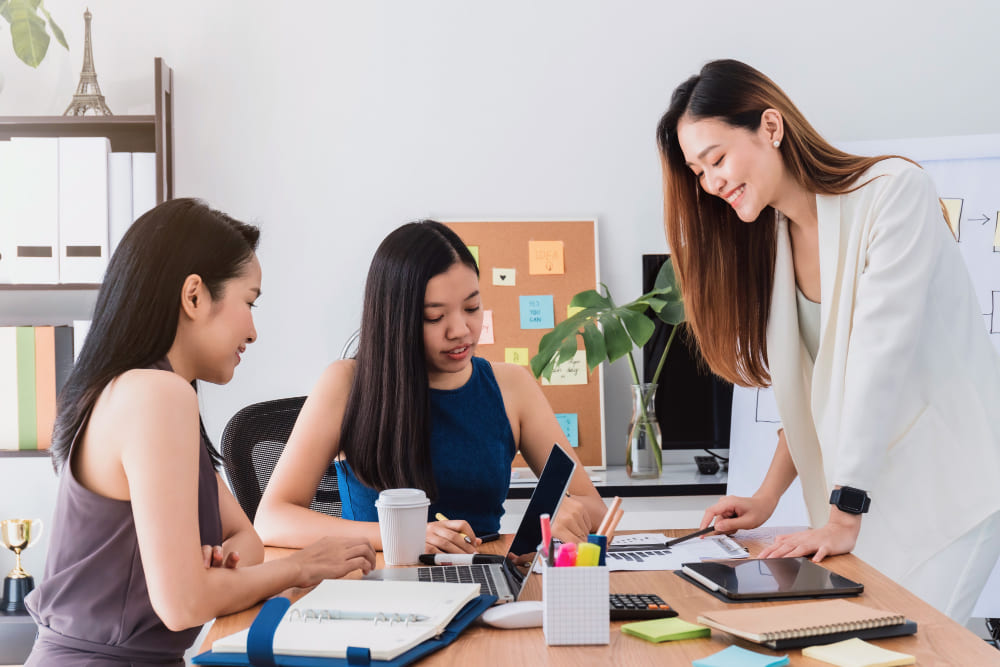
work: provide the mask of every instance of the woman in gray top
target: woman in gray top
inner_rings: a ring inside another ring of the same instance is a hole
[[[112,665],[179,664],[205,621],[240,610],[287,588],[308,586],[359,569],[367,572],[374,566],[374,550],[360,538],[326,538],[286,558],[262,564],[264,547],[243,512],[214,469],[220,458],[201,425],[194,381],[229,382],[246,346],[257,338],[250,310],[260,293],[261,271],[255,252],[259,231],[189,198],[162,203],[134,222],[111,259],[100,290],[90,332],[61,396],[52,449],[54,465],[61,476],[50,549],[43,581],[25,602],[41,629],[27,665]]]

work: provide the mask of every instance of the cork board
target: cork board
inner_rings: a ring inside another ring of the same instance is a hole
[[[579,292],[598,286],[598,264],[595,220],[541,220],[537,221],[445,221],[446,225],[456,232],[478,257],[484,319],[484,334],[477,349],[477,355],[493,362],[516,362],[527,366],[529,359],[537,353],[540,339],[557,323],[566,320],[570,299]],[[603,417],[603,370],[600,366],[591,373],[578,366],[575,373],[566,374],[567,381],[586,383],[542,385],[542,391],[567,432],[576,431],[576,454],[585,466],[599,468],[605,467],[605,451]],[[514,461],[514,467],[525,467],[525,463],[519,454]],[[492,344],[488,339],[492,312]],[[583,350],[582,342],[578,340],[578,349]]]

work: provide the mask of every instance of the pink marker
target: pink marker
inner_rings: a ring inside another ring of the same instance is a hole
[[[540,522],[542,538],[541,549],[543,555],[547,562],[549,562],[549,552],[551,544],[551,534],[550,515],[546,513],[540,515]]]
[[[577,554],[577,545],[571,542],[570,543],[566,543],[561,546],[555,563],[556,567],[570,567],[575,566]]]

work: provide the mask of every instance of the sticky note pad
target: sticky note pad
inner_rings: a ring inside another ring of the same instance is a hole
[[[571,446],[575,448],[579,446],[578,429],[578,415],[575,413],[556,413],[555,416],[567,438]]]
[[[555,366],[549,380],[542,378],[542,385],[584,385],[588,383],[588,371],[586,361],[586,352],[583,350],[578,350],[573,358]]]
[[[493,310],[483,310],[483,319],[481,333],[478,343],[481,344],[491,344],[495,343],[493,325]]]
[[[801,651],[804,656],[839,666],[845,667],[864,666],[895,667],[916,664],[915,656],[889,650],[857,638],[824,645],[806,647]]]
[[[567,306],[567,318],[571,317],[575,314],[585,309],[579,306],[573,307],[575,306]]]
[[[536,295],[532,296],[520,296],[520,321],[521,329],[549,329],[554,327],[554,308],[552,295]]]
[[[512,268],[500,268],[494,267],[492,270],[493,279],[492,284],[498,286],[516,286],[516,269]]]
[[[470,252],[473,256],[475,260],[477,267],[480,265],[479,250],[479,246],[475,245],[469,245],[468,248]]]
[[[533,275],[557,275],[564,274],[564,245],[562,241],[529,241],[529,273]]]
[[[767,655],[741,648],[736,645],[732,645],[723,650],[704,658],[692,661],[692,667],[780,667],[790,663],[788,655],[780,656]]]
[[[655,643],[705,637],[710,637],[710,629],[706,626],[688,622],[676,617],[672,617],[622,624],[621,632]]]
[[[528,348],[505,348],[505,362],[515,364],[526,366],[530,365],[530,354]]]

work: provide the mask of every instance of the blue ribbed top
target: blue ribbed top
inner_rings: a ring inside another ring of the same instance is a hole
[[[429,522],[438,511],[451,519],[464,519],[470,524],[477,535],[498,531],[509,486],[511,465],[515,452],[513,433],[505,410],[501,393],[489,362],[474,356],[472,373],[466,385],[453,390],[430,389],[431,419],[431,461],[439,496],[428,508]],[[377,512],[374,504],[379,492],[358,482],[349,465],[337,460],[336,469],[344,519],[377,521]]]

